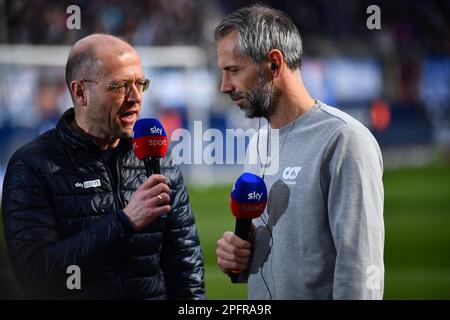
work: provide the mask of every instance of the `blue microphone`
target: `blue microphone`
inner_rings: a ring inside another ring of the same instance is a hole
[[[259,217],[264,212],[267,202],[267,189],[264,180],[260,177],[254,174],[245,172],[239,177],[232,188],[230,199],[230,205],[232,213],[236,218],[235,234],[240,238],[247,241],[249,240],[249,236],[252,219]],[[239,272],[233,272],[230,276],[233,283],[238,283]]]

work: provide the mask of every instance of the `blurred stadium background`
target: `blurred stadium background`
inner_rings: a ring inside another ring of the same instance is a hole
[[[298,27],[303,39],[305,58],[302,72],[306,85],[314,97],[350,113],[370,128],[381,146],[384,158],[385,210],[386,239],[385,246],[385,299],[450,299],[450,158],[450,1],[405,1],[327,0],[301,1],[259,1],[289,13]],[[55,125],[59,115],[72,105],[64,82],[64,66],[70,46],[77,40],[91,33],[102,32],[122,36],[139,48],[146,73],[152,81],[149,93],[144,96],[142,117],[159,117],[170,132],[177,128],[192,130],[194,121],[201,120],[203,129],[215,128],[224,133],[227,128],[255,128],[255,122],[244,119],[228,98],[219,93],[220,74],[217,69],[213,29],[225,14],[255,1],[197,0],[148,1],[88,0],[0,0],[0,183],[11,154],[21,145]],[[206,263],[206,286],[208,299],[246,299],[245,285],[232,285],[215,264],[215,244],[224,231],[234,229],[234,221],[228,209],[231,184],[242,171],[242,165],[182,165],[196,216]],[[0,231],[0,299],[20,298],[21,294],[10,271],[1,226]],[[381,30],[369,30],[366,25],[368,5],[377,4],[381,10]],[[66,7],[74,4],[81,8],[81,30],[68,30]]]

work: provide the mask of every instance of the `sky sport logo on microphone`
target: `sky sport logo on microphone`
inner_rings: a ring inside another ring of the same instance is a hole
[[[266,205],[265,201],[264,203],[250,204],[242,204],[242,206],[241,210],[243,210],[244,212],[253,213],[251,212],[258,213],[264,211]]]
[[[254,200],[258,201],[258,202],[248,203],[242,205],[242,210],[246,211],[247,212],[260,212],[264,211],[266,204],[266,202],[259,202],[262,199],[263,193],[261,192],[259,193],[255,191],[254,191],[250,193],[249,192],[248,197],[247,197],[249,201],[254,201]]]
[[[149,139],[148,141],[148,145],[152,147],[155,146],[160,146],[164,147],[167,146],[167,140],[165,139]]]
[[[266,207],[267,199],[267,190],[264,182],[262,178],[251,173],[245,172],[237,180],[234,185],[231,192],[230,203],[231,211],[236,218],[247,219],[252,219],[260,216]]]
[[[133,150],[137,157],[141,160],[151,157],[155,157],[160,158],[165,156],[167,151],[168,145],[168,140],[167,135],[161,123],[156,119],[148,118],[150,119],[140,119],[135,123],[132,134],[132,140]]]

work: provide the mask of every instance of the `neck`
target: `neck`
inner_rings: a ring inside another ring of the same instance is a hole
[[[92,137],[97,144],[100,148],[102,150],[108,150],[116,148],[119,144],[120,140],[119,138],[108,140],[110,139],[101,139],[96,137]]]
[[[281,80],[281,86],[282,94],[277,104],[275,113],[270,116],[269,121],[271,128],[278,129],[292,122],[305,113],[315,105],[315,101],[309,94],[304,85],[299,72],[293,72],[286,76],[286,79]]]
[[[90,134],[79,125],[76,119],[75,118],[71,124],[71,125],[74,130],[84,135],[85,135],[94,140],[101,150],[107,150],[112,149],[118,146],[120,139],[118,138],[113,139],[101,138],[94,136]]]

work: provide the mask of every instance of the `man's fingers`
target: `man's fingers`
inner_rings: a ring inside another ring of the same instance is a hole
[[[160,184],[156,185],[150,189],[152,197],[153,196],[155,196],[159,194],[164,193],[168,194],[170,193],[170,189],[167,184],[162,183],[158,183]]]
[[[170,198],[168,194],[164,192],[159,194],[158,194],[152,198],[151,199],[151,206],[156,206],[156,207],[171,203],[170,202]]]
[[[170,193],[170,188],[166,185],[168,184],[160,183],[156,185],[149,189],[147,189],[141,190],[141,199],[151,199],[158,195],[165,193],[165,194],[169,195]]]
[[[219,266],[223,272],[227,272],[232,270],[237,273],[239,273],[247,269],[249,265],[245,264],[239,264],[239,263],[223,259],[219,257],[217,258],[217,262]]]
[[[171,206],[169,205],[163,205],[165,206],[161,206],[154,209],[153,211],[156,216],[160,216],[169,213],[171,210]]]
[[[217,246],[216,250],[217,262],[219,266],[223,272],[227,273],[231,271],[239,273],[247,269],[249,265],[251,257],[251,244],[247,241],[243,240],[236,236],[233,232],[228,231],[224,233],[222,238],[217,241]]]
[[[219,246],[216,250],[216,255],[222,259],[238,263],[239,264],[246,265],[248,264],[250,260],[250,256],[243,257],[241,256],[235,255],[227,251],[220,247]]]
[[[240,248],[227,241],[227,240],[223,238],[218,240],[217,244],[217,248],[219,248],[223,251],[228,252],[229,254],[244,258],[247,258],[251,256],[251,249],[249,248]]]
[[[223,239],[230,244],[236,247],[241,248],[251,249],[251,245],[249,242],[242,239],[237,236],[232,232],[230,231],[226,231],[223,236]]]
[[[165,176],[158,174],[153,174],[148,178],[144,181],[144,182],[140,187],[140,188],[145,189],[149,189],[161,183],[163,184],[167,184],[167,179]]]

